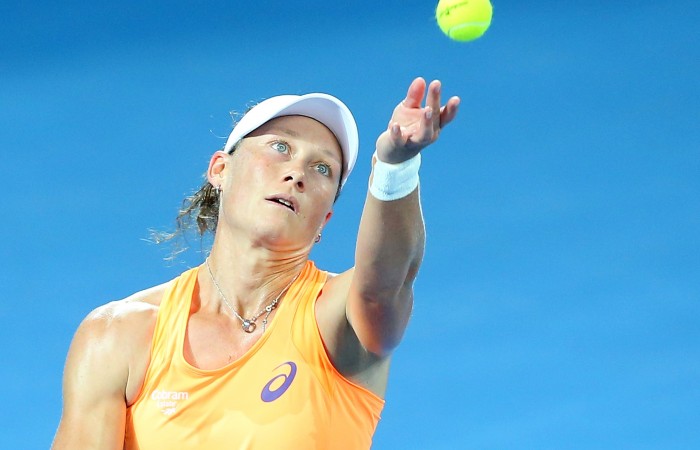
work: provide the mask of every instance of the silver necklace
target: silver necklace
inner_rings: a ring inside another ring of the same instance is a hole
[[[211,278],[220,296],[226,305],[234,315],[238,319],[241,321],[243,330],[248,333],[253,333],[257,326],[255,322],[261,316],[265,314],[262,323],[264,333],[271,312],[275,309],[283,293],[287,291],[292,284],[296,279],[298,275],[294,277],[291,281],[270,304],[266,306],[256,315],[249,319],[243,318],[233,307],[229,302],[223,293],[212,272],[209,262],[209,258],[207,256],[205,263]]]

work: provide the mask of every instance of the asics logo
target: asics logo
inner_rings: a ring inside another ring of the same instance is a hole
[[[261,392],[261,399],[265,402],[273,402],[283,395],[288,389],[292,383],[297,373],[297,366],[294,362],[288,361],[276,367],[274,370],[277,370],[286,366],[288,370],[273,377],[263,388]]]

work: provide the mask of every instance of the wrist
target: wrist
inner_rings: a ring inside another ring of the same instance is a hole
[[[419,183],[419,170],[421,162],[421,154],[419,153],[407,160],[400,163],[394,164],[384,162],[379,159],[375,150],[373,157],[374,163],[369,190],[372,196],[383,201],[393,201],[407,196],[413,192],[417,187]]]

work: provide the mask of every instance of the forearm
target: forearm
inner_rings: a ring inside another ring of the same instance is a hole
[[[378,200],[371,192],[367,196],[358,234],[355,262],[355,289],[363,298],[380,302],[395,300],[403,287],[411,285],[415,277],[423,255],[425,239],[424,225],[421,208],[419,189],[417,186],[411,193],[404,197],[389,201]]]
[[[409,195],[395,201],[380,201],[368,193],[358,235],[355,266],[347,306],[348,319],[365,349],[377,355],[386,355],[400,342],[409,319],[413,303],[413,283],[424,251],[424,230],[418,188]]]

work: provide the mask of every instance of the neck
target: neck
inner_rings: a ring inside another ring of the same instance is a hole
[[[200,298],[203,308],[231,315],[232,314],[221,295],[222,293],[232,309],[244,318],[251,318],[272,302],[284,291],[303,268],[308,258],[308,253],[293,254],[271,251],[262,247],[249,245],[244,246],[240,245],[240,240],[234,241],[237,245],[215,240],[208,262],[221,294],[212,280],[207,269],[200,271]]]

